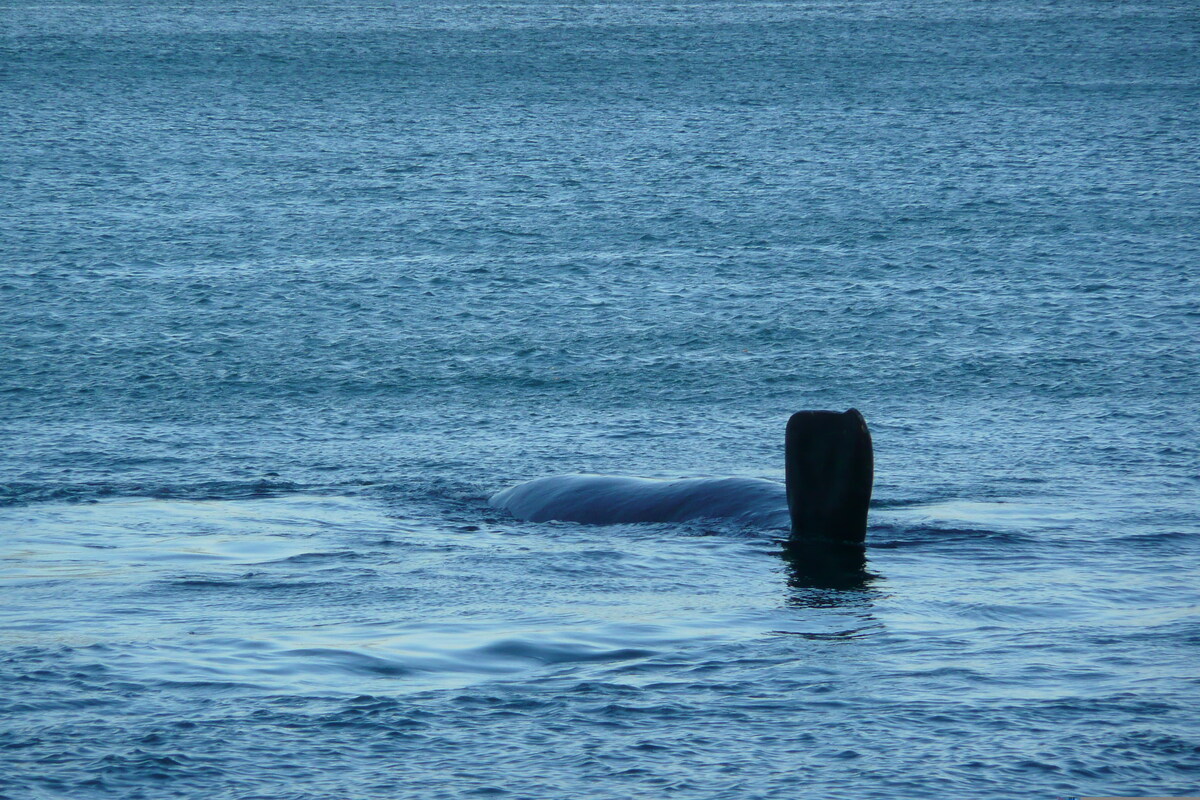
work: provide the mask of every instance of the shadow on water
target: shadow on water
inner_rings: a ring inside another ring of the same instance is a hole
[[[868,571],[865,548],[857,545],[824,543],[818,545],[786,542],[779,554],[788,567],[789,605],[818,608],[858,605],[868,602],[873,593],[872,585],[879,577]]]

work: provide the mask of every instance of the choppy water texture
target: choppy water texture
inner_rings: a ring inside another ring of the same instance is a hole
[[[1200,18],[1193,3],[403,3],[8,3],[0,9],[0,531],[0,797],[25,798],[914,798],[1196,794],[1199,768],[1197,310]],[[782,478],[782,424],[798,408],[861,408],[874,430],[878,474],[865,577],[828,586],[778,555],[778,531],[721,521],[603,527],[522,523],[485,506],[489,493],[522,480],[558,473]]]

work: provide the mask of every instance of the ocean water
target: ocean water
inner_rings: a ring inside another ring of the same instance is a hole
[[[1189,2],[666,2],[140,3],[3,0],[0,24],[0,798],[280,799],[415,798],[987,798],[1197,794],[1200,787],[1200,402],[1200,189],[1200,12]],[[854,406],[869,420],[877,453],[866,573],[831,584],[780,553],[784,534],[720,520],[606,527],[517,521],[486,505],[493,491],[548,474],[783,477],[782,427],[793,410]]]

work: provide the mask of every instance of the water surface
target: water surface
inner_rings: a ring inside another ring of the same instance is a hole
[[[1196,566],[1200,528],[1197,436],[1198,14],[1191,3],[617,3],[35,4],[9,0],[0,12],[0,182],[0,795],[9,798],[306,798],[387,797],[974,798],[1194,794],[1200,759]],[[522,523],[486,507],[490,493],[523,480],[560,473],[782,478],[782,425],[795,409],[862,409],[876,440],[877,489],[865,573],[832,583],[780,555],[779,531],[719,521],[601,527]]]

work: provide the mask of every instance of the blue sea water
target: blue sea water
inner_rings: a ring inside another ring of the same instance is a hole
[[[982,798],[1196,794],[1200,784],[1200,478],[1198,284],[1200,273],[1200,13],[1192,2],[661,2],[99,2],[51,4],[3,0],[0,24],[0,798],[122,798]],[[875,436],[877,478],[865,577],[827,586],[779,556],[779,531],[720,521],[603,527],[519,522],[486,505],[489,494],[522,480],[561,473],[782,478],[782,425],[795,409],[861,409]]]

